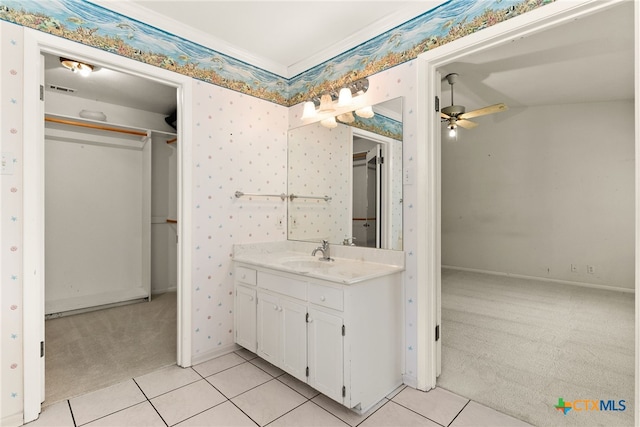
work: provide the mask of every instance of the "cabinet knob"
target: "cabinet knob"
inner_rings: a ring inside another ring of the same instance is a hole
[[[273,309],[277,311],[278,310],[278,306],[276,305],[274,305]]]
[[[284,310],[282,309],[284,308],[280,307],[279,306],[278,311],[282,312]]]
[[[249,298],[250,301],[253,301],[254,299],[253,295],[252,297],[251,295]]]
[[[324,296],[320,296],[320,300],[323,301],[327,300],[326,299],[326,297]]]
[[[313,318],[311,317],[308,318],[308,323],[312,323],[313,322]]]

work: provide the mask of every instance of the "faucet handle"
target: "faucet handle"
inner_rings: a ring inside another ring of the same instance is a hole
[[[322,242],[322,247],[324,248],[328,247],[329,243],[328,240],[323,239]]]

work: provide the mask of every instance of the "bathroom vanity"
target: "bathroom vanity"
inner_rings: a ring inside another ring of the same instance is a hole
[[[310,255],[316,245],[300,242],[279,242],[254,245],[237,245],[234,249],[235,273],[235,339],[236,343],[338,402],[359,412],[365,412],[402,383],[402,272],[404,268],[404,254],[400,252],[348,247],[332,247],[334,261],[324,261]]]

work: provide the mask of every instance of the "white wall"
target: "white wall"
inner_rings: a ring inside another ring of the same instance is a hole
[[[631,101],[515,108],[503,113],[475,120],[481,125],[472,130],[461,130],[456,142],[442,132],[442,264],[451,266],[632,289],[634,281],[634,109]],[[587,265],[594,267],[594,274],[587,273]],[[578,271],[570,271],[573,263]]]
[[[160,133],[152,133],[151,210],[152,221],[151,230],[151,293],[160,293],[177,289],[177,267],[176,224],[167,223],[166,218],[177,218],[177,156],[175,144],[167,144],[166,140],[173,137]],[[176,132],[164,120],[166,115],[99,101],[49,90],[45,92],[45,112],[76,117],[81,110],[100,111],[105,113],[107,124],[125,125],[164,132]]]
[[[286,240],[286,226],[277,228],[278,217],[286,217],[286,202],[277,197],[235,198],[235,191],[266,194],[287,193],[287,108],[282,106],[199,81],[193,81],[193,169],[193,203],[192,258],[193,262],[192,283],[184,284],[192,288],[192,346],[193,362],[197,363],[234,348],[233,329],[233,275],[232,257],[233,244]]]
[[[321,241],[325,239],[334,244],[341,244],[344,239],[352,236],[351,225],[351,177],[352,131],[349,126],[341,125],[332,129],[324,127],[318,122],[290,130],[288,138],[288,194],[319,197],[330,196],[330,200],[296,198],[288,203],[288,236],[289,240]]]

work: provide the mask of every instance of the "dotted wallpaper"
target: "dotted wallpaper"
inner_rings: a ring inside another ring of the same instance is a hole
[[[286,240],[286,229],[277,227],[278,219],[286,217],[286,202],[279,197],[235,197],[235,192],[266,194],[280,194],[287,192],[287,142],[288,108],[227,89],[194,80],[193,167],[194,201],[193,234],[193,293],[192,334],[193,357],[198,359],[233,344],[233,272],[231,256],[232,244]]]
[[[289,154],[288,158],[289,194],[320,197],[325,196],[331,197],[330,201],[300,198],[289,202],[289,233],[288,238],[292,240],[319,241],[326,239],[331,243],[340,244],[346,238],[351,237],[351,213],[350,200],[351,186],[351,158],[352,132],[348,126],[339,126],[333,129],[325,128],[319,122],[289,130]]]
[[[22,241],[23,218],[22,211],[22,124],[23,56],[23,29],[16,25],[2,24],[0,28],[0,108],[2,112],[0,116],[0,146],[4,171],[0,178],[1,205],[0,212],[0,233],[1,239],[0,258],[1,290],[0,288],[1,338],[0,365],[1,389],[1,408],[2,420],[21,416],[23,404],[22,329],[23,322]]]

